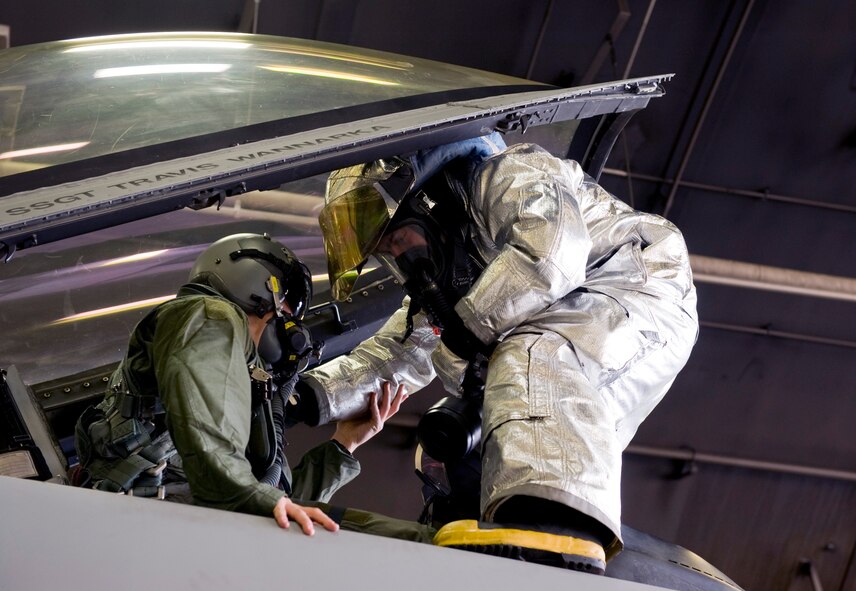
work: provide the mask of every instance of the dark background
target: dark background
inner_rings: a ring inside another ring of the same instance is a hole
[[[636,207],[665,215],[683,230],[692,254],[848,278],[835,289],[850,296],[818,297],[715,284],[697,274],[701,335],[690,361],[667,396],[642,427],[625,455],[623,494],[625,523],[698,552],[750,591],[812,590],[808,568],[814,569],[825,590],[856,590],[856,382],[852,374],[856,365],[856,153],[856,4],[851,0],[437,0],[421,2],[382,0],[262,0],[258,5],[240,0],[29,0],[0,0],[0,24],[10,25],[12,46],[91,35],[160,30],[251,30],[251,8],[258,6],[256,32],[351,44],[454,63],[565,86],[636,76],[676,73],[666,93],[633,120],[619,140],[601,180],[606,187]],[[433,389],[413,399],[382,435],[358,452],[365,474],[337,497],[338,502],[412,519],[419,513],[418,483],[413,472],[413,426],[420,411],[440,395]],[[329,432],[305,430],[292,434],[291,458]],[[692,462],[669,458],[695,456]]]

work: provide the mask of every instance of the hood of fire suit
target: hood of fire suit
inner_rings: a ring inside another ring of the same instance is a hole
[[[328,261],[328,271],[333,296],[340,301],[347,299],[367,258],[374,250],[396,213],[405,196],[410,195],[453,160],[468,159],[474,166],[506,148],[500,134],[494,133],[490,135],[447,144],[388,159],[384,159],[335,171],[329,176],[325,196],[325,205],[319,217]]]

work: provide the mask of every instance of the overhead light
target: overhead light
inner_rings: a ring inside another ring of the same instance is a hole
[[[89,144],[90,142],[80,142],[47,146],[11,151],[0,153],[0,159],[10,159],[65,151],[76,150]]]
[[[132,66],[100,69],[95,71],[94,79],[115,77],[169,74],[198,73],[219,73],[227,70],[231,68],[231,64],[160,64],[156,65]]]
[[[282,73],[304,75],[319,77],[336,79],[387,86],[398,86],[400,83],[373,77],[357,75],[344,72],[329,70],[280,65],[268,65],[266,66],[258,66],[262,69]]]
[[[65,53],[73,53],[112,50],[159,49],[197,48],[202,49],[233,49],[238,50],[247,49],[252,44],[243,42],[193,40],[170,40],[156,41],[142,41],[95,43],[89,43],[77,46],[64,50]]]

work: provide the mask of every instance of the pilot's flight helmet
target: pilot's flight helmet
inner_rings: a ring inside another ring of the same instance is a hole
[[[307,267],[296,257],[292,251],[266,234],[241,233],[224,237],[210,245],[197,259],[190,273],[189,282],[207,284],[249,314],[253,314],[261,318],[273,310],[277,316],[289,316],[283,309],[283,303],[287,303],[293,318],[301,319],[305,313],[312,295],[311,276]]]

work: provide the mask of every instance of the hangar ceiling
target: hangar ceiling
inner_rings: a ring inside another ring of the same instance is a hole
[[[131,3],[0,0],[0,24],[9,26],[12,46],[89,35],[158,30],[241,30],[351,44],[454,63],[566,86],[644,75],[675,73],[666,95],[633,119],[618,141],[601,181],[608,189],[637,208],[665,215],[682,229],[694,258],[702,330],[692,358],[666,398],[642,427],[625,457],[624,519],[633,526],[696,550],[749,590],[813,589],[812,571],[825,589],[856,589],[856,442],[852,425],[856,410],[856,239],[856,4],[849,0],[693,0],[482,0],[399,3],[391,0],[221,0]],[[419,508],[409,449],[419,401],[363,458],[365,475],[339,501],[410,518]],[[377,490],[403,490],[399,499],[382,498]],[[295,450],[318,434],[295,435]],[[790,286],[812,284],[813,293],[794,293]]]

